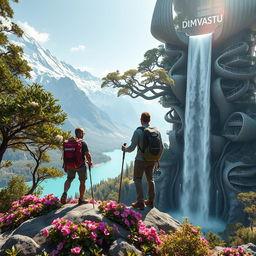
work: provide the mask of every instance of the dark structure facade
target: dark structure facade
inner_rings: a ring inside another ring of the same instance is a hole
[[[180,204],[179,197],[182,185],[182,177],[184,142],[184,129],[186,125],[184,119],[186,96],[186,85],[188,46],[189,37],[212,32],[212,71],[211,75],[210,124],[210,185],[209,211],[210,215],[222,218],[228,222],[234,222],[241,217],[241,206],[236,199],[236,195],[241,192],[256,191],[256,58],[256,0],[157,0],[152,20],[151,31],[154,37],[165,44],[166,53],[173,63],[168,73],[175,83],[170,94],[163,97],[163,104],[171,108],[165,116],[166,121],[173,124],[173,128],[169,133],[170,150],[173,155],[172,160],[162,163],[162,172],[156,179],[159,188],[157,202],[160,210],[178,209]]]

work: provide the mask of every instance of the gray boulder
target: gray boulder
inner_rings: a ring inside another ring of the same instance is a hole
[[[3,250],[12,248],[12,246],[14,246],[20,251],[19,255],[24,256],[34,256],[42,252],[39,245],[31,238],[27,236],[19,235],[13,235],[7,239],[5,243],[2,247],[1,249]]]
[[[51,228],[53,220],[59,218],[63,218],[75,222],[81,222],[85,220],[89,220],[99,222],[105,222],[111,225],[116,224],[120,232],[115,234],[115,240],[111,246],[110,255],[125,255],[125,251],[140,253],[135,247],[129,244],[126,240],[129,233],[123,226],[104,216],[99,212],[97,205],[87,204],[79,206],[72,204],[67,204],[62,207],[49,213],[46,215],[37,217],[26,221],[14,230],[6,232],[0,235],[0,251],[11,248],[14,244],[22,252],[18,255],[36,255],[40,253],[44,250],[49,251],[53,250],[53,244],[46,242],[44,237],[42,234],[42,230]],[[179,228],[180,223],[167,214],[159,211],[155,208],[151,209],[146,207],[144,211],[139,211],[142,215],[142,220],[146,226],[154,226],[158,231],[161,229],[167,232],[170,230],[175,230]]]
[[[140,251],[135,248],[135,247],[124,240],[122,239],[116,239],[118,240],[114,241],[110,248],[109,253],[110,256],[126,256],[128,251],[134,253],[139,256],[140,255],[142,255]]]
[[[247,243],[249,244],[242,245],[240,246],[253,256],[255,256],[256,254],[256,245],[255,245],[251,243]]]

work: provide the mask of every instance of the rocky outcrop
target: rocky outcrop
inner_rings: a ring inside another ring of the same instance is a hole
[[[118,227],[120,233],[116,235],[116,239],[112,244],[110,248],[109,255],[125,255],[126,250],[139,253],[137,249],[126,241],[128,233],[128,231],[118,224],[110,220],[99,212],[97,205],[88,204],[79,206],[72,204],[68,204],[58,209],[53,211],[45,215],[28,220],[23,223],[14,230],[6,232],[0,235],[0,255],[5,249],[9,249],[14,245],[20,252],[19,256],[30,256],[40,254],[44,250],[49,252],[53,250],[52,244],[46,242],[44,237],[42,234],[42,230],[51,228],[53,220],[59,218],[63,218],[75,222],[82,222],[85,220],[100,222],[105,222],[111,225],[115,223]],[[153,226],[157,231],[162,230],[167,232],[171,230],[175,231],[179,228],[180,223],[171,217],[171,216],[156,209],[145,208],[143,211],[139,211],[142,215],[142,221],[147,226]]]

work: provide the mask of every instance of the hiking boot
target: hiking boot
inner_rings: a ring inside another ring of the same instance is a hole
[[[62,204],[66,204],[67,197],[67,193],[65,192],[64,192],[61,197],[60,201]]]
[[[144,206],[144,202],[140,202],[139,201],[135,202],[131,204],[133,208],[141,210],[144,210],[145,204]]]
[[[78,202],[78,206],[79,205],[87,204],[89,202],[87,200],[79,198]]]
[[[154,208],[154,202],[149,200],[144,200],[145,205],[150,208]]]

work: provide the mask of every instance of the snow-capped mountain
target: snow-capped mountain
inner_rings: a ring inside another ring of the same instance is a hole
[[[169,128],[169,124],[164,121],[164,115],[166,111],[158,104],[151,101],[146,101],[142,99],[132,99],[128,97],[122,97],[118,98],[116,95],[116,90],[110,88],[102,89],[100,86],[101,80],[86,71],[82,71],[58,59],[48,50],[44,48],[34,39],[26,35],[21,38],[15,38],[14,42],[19,45],[24,49],[24,56],[33,70],[31,73],[32,81],[44,85],[47,90],[53,93],[54,97],[60,100],[61,107],[68,115],[68,119],[66,123],[66,128],[71,129],[78,126],[83,127],[88,130],[88,138],[90,137],[92,141],[96,142],[98,147],[101,143],[103,138],[109,146],[116,145],[125,139],[128,143],[128,137],[130,137],[134,128],[140,125],[139,121],[140,113],[144,111],[151,112],[154,125],[161,128],[163,137]],[[66,102],[69,97],[69,104]]]
[[[59,100],[59,103],[62,107],[63,111],[67,113],[68,117],[63,128],[73,131],[77,127],[84,127],[86,134],[86,139],[95,151],[104,151],[111,150],[122,144],[127,135],[130,131],[127,125],[121,126],[123,125],[112,120],[111,115],[99,107],[92,100],[90,96],[101,90],[100,85],[101,80],[88,72],[77,69],[53,56],[50,51],[45,49],[36,41],[24,34],[23,38],[16,38],[12,41],[21,46],[24,51],[24,57],[28,62],[32,69],[30,82],[36,82],[43,85],[46,90],[52,93],[55,98]],[[112,95],[113,98],[117,96]]]
[[[44,48],[34,39],[25,34],[24,34],[22,38],[15,38],[14,42],[19,45],[24,49],[24,57],[29,63],[32,69],[31,75],[32,77],[32,81],[40,83],[46,83],[48,82],[47,78],[52,78],[59,79],[64,77],[68,77],[76,83],[78,87],[85,91],[87,93],[99,90],[100,88],[100,79],[94,76],[87,71],[83,71],[68,64],[63,61],[58,60],[55,56],[53,56],[49,50]]]

